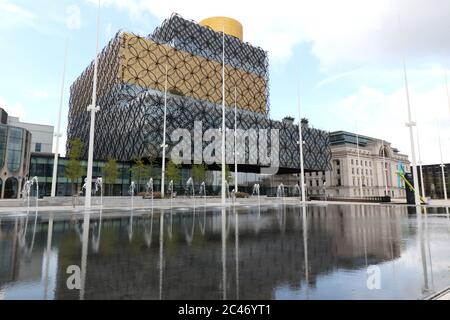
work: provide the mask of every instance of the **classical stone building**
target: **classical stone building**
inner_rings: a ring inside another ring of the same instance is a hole
[[[398,177],[397,172],[403,168],[406,172],[410,172],[410,163],[407,155],[402,154],[388,142],[380,139],[358,135],[354,133],[342,131],[339,131],[330,133],[330,141],[332,153],[331,170],[327,171],[306,172],[306,180],[308,195],[322,195],[347,197],[372,196],[389,196],[392,198],[406,198],[405,184],[403,180]],[[358,144],[359,146],[359,158],[358,155]]]

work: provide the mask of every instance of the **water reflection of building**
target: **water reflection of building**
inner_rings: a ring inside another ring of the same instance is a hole
[[[192,226],[192,215],[178,215],[173,217],[172,237],[170,237],[170,215],[165,215],[162,281],[159,277],[160,255],[159,228],[160,220],[156,217],[153,222],[151,247],[146,247],[144,232],[150,230],[149,220],[135,218],[131,243],[128,238],[129,218],[104,221],[99,253],[94,252],[90,244],[88,257],[85,298],[124,299],[159,299],[160,285],[163,299],[218,299],[222,297],[222,253],[220,216],[207,216],[205,224],[206,231],[203,237],[198,224],[204,222],[200,214],[195,222],[195,231],[192,243],[188,244],[187,238]],[[401,235],[399,213],[381,212],[375,207],[358,208],[344,212],[338,207],[331,206],[326,210],[322,207],[311,208],[308,214],[308,256],[309,286],[314,286],[318,276],[340,269],[358,269],[373,264],[398,258],[400,254]],[[304,286],[305,280],[303,230],[299,210],[289,208],[284,212],[268,214],[262,211],[259,221],[257,212],[239,215],[239,290],[241,299],[271,299],[276,286],[288,284],[292,287]],[[69,233],[60,239],[60,254],[57,273],[56,299],[78,299],[79,292],[67,290],[65,281],[67,277],[65,270],[69,264],[80,264],[80,245],[72,243],[80,241]],[[226,247],[226,258],[227,298],[233,298],[236,291],[235,278],[234,218],[231,214]]]
[[[34,225],[30,218],[27,223],[25,216],[6,223],[4,221],[0,227],[0,288],[8,284],[19,282],[23,283],[40,281],[42,270],[42,253],[45,236],[42,232],[42,225],[38,227],[34,235],[43,238],[35,238],[35,241],[33,242]]]

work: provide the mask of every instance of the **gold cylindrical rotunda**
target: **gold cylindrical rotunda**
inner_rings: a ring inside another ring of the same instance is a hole
[[[199,24],[203,26],[207,26],[217,32],[224,32],[225,34],[233,36],[243,41],[243,28],[242,24],[238,21],[232,18],[221,16],[212,17],[202,20]]]

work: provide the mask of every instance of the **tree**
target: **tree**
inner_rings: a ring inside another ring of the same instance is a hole
[[[158,177],[157,167],[156,169],[155,163],[158,157],[158,151],[156,146],[150,143],[147,149],[147,158],[149,165],[147,166],[146,173],[148,176],[148,180],[150,177],[154,179]]]
[[[301,122],[302,126],[306,127],[307,129],[309,125],[309,120],[306,118],[301,118]]]
[[[204,164],[194,164],[192,167],[192,177],[194,181],[194,183],[199,184],[204,181],[205,181],[206,177],[207,166]]]
[[[144,163],[142,159],[143,158],[138,158],[134,160],[134,164],[133,165],[130,169],[131,175],[132,180],[136,182],[138,188],[137,192],[139,193],[142,180],[146,178],[148,175],[148,168]]]
[[[174,163],[172,162],[174,161],[170,160],[167,165],[166,172],[166,174],[168,181],[173,180],[173,183],[176,183],[181,181],[181,166]]]
[[[117,179],[119,174],[118,169],[117,161],[114,159],[109,158],[106,163],[103,170],[104,170],[103,175],[104,173],[105,180],[105,184],[109,184],[109,194],[112,195],[112,187]]]
[[[74,138],[70,143],[70,148],[68,154],[69,161],[65,169],[65,175],[72,183],[72,195],[74,195],[74,189],[76,181],[83,176],[84,172],[84,168],[81,167],[81,163],[79,159],[80,159],[83,147],[83,142],[78,138]]]
[[[158,156],[158,149],[155,145],[150,143],[147,148],[146,155],[146,157],[148,161],[152,166],[156,160]]]
[[[233,179],[233,176],[231,174],[229,165],[226,165],[225,168],[225,179],[228,184],[232,183]]]

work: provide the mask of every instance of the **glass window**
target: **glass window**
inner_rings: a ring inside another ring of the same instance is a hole
[[[42,144],[40,143],[36,143],[35,146],[35,152],[41,152]]]
[[[7,179],[5,183],[4,198],[7,199],[16,199],[18,195],[18,181],[16,178],[12,177],[11,177]]]
[[[0,126],[0,167],[1,169],[4,165],[5,156],[7,133],[7,127],[5,126]]]
[[[13,172],[17,172],[20,168],[22,153],[22,143],[23,129],[11,127],[9,130],[8,151],[8,169]]]

